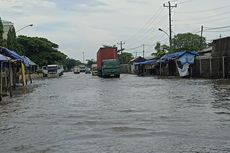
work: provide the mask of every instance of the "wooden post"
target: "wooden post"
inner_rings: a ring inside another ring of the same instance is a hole
[[[160,62],[160,77],[161,75],[161,60]]]
[[[29,76],[30,84],[32,84],[32,79],[30,69],[29,70]]]
[[[210,76],[212,79],[212,59],[211,56],[209,61],[210,61],[209,65],[210,63]]]
[[[0,85],[1,83],[0,92],[0,101],[2,101],[2,89],[3,83],[2,74],[3,76],[2,69],[3,66],[1,61],[0,68],[1,69],[0,72],[1,76],[0,77]]]
[[[194,67],[190,66],[190,77],[193,77],[193,68]]]
[[[202,75],[202,60],[200,58],[200,78]]]
[[[223,72],[223,80],[225,77],[225,57],[223,55],[222,60]]]
[[[13,73],[11,61],[9,61],[9,87],[10,93],[10,97],[12,97],[12,88],[13,76],[12,78],[13,74],[11,73]]]
[[[8,85],[8,81],[7,77],[8,75],[6,69],[5,70],[4,75],[5,73],[4,77],[5,81],[5,86],[7,89]]]

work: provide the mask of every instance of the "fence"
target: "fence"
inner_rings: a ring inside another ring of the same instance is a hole
[[[230,78],[230,57],[222,56],[224,57],[217,57],[203,58],[199,58],[195,60],[195,64],[192,67],[192,75],[193,77],[210,78]]]

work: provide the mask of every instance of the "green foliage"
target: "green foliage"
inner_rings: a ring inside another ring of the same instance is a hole
[[[123,52],[119,55],[119,58],[121,64],[127,64],[132,58],[133,60],[133,55],[131,53]]]
[[[161,45],[160,42],[157,42],[155,48],[155,49],[157,52],[156,53],[152,53],[152,55],[157,57],[158,58],[162,57],[163,56],[167,53],[168,50],[169,52],[169,46],[165,45]]]
[[[73,67],[81,64],[82,63],[78,60],[73,59],[69,58],[68,57],[65,61],[65,67],[68,71],[72,69]]]
[[[1,21],[1,16],[0,19],[0,46],[4,46],[3,41],[3,32],[4,34],[2,19]]]
[[[11,27],[8,32],[7,37],[7,48],[11,50],[17,50],[17,42],[15,28],[13,27]]]
[[[205,37],[202,37],[196,34],[189,33],[185,33],[183,34],[179,34],[175,36],[172,40],[172,52],[183,51],[197,51],[203,49],[207,46]]]
[[[152,55],[157,56],[155,57],[159,58],[163,56],[167,53],[165,50],[160,50],[162,51],[157,51],[156,53],[152,53]]]
[[[58,49],[58,45],[52,42],[45,38],[34,37],[20,36],[17,39],[18,44],[18,48],[24,55],[28,57],[33,61],[40,66],[42,66],[50,64],[58,64],[65,65],[67,56],[61,52],[56,49]]]
[[[92,65],[92,64],[96,64],[96,61],[93,59],[89,60],[88,58],[86,66],[90,68]]]

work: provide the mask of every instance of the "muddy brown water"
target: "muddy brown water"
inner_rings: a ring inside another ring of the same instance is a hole
[[[0,104],[0,152],[5,153],[115,153],[203,153],[230,153],[230,82],[218,80],[176,79],[161,79],[153,77],[138,77],[134,75],[121,75],[121,79],[103,79],[86,74],[80,74],[66,73],[60,78],[37,80],[24,91],[14,94],[14,97],[10,99],[5,99],[4,103]]]

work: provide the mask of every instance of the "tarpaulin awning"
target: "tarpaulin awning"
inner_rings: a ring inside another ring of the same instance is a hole
[[[182,63],[182,64],[187,63],[193,63],[194,60],[193,60],[195,56],[199,55],[194,51],[180,51],[182,52],[177,52],[169,54],[167,54],[165,55],[160,58],[161,62],[165,62],[171,60],[179,59]]]
[[[179,51],[181,52],[170,53],[172,54],[167,54],[160,58],[162,60],[168,60],[173,59],[171,60],[179,58],[185,54],[188,53],[188,54],[199,55],[194,51]]]
[[[3,61],[9,61],[11,59],[1,54],[0,55],[0,59],[1,63]]]
[[[156,60],[149,60],[142,62],[137,62],[133,64],[136,65],[145,65],[150,64],[148,65],[152,64],[151,65],[156,63],[158,61]]]
[[[11,58],[12,59],[16,60],[21,61],[25,64],[26,67],[29,67],[30,66],[28,61],[21,56],[19,55],[15,52],[6,48],[0,47],[0,53]]]
[[[32,66],[36,66],[38,64],[35,63],[27,57],[25,56],[23,56],[21,57],[28,61],[29,65]]]

